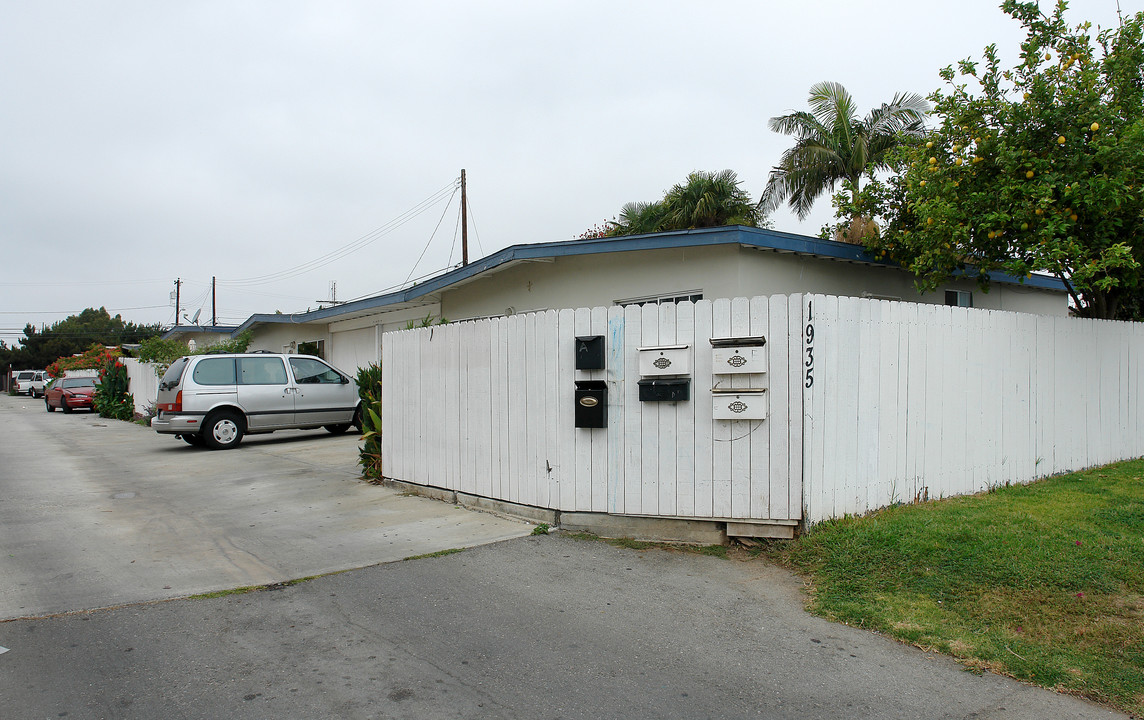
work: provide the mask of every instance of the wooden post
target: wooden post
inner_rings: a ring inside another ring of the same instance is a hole
[[[467,199],[466,172],[463,168],[461,171],[461,214],[462,236],[462,265],[468,265],[467,225]]]

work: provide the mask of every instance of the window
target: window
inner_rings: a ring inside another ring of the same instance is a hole
[[[339,373],[323,363],[314,359],[301,357],[290,357],[290,363],[296,382],[300,384],[316,384],[320,383],[339,384],[343,382],[343,378]]]
[[[696,290],[656,296],[649,296],[618,300],[614,304],[622,306],[635,305],[640,306],[650,304],[676,304],[685,301],[695,302],[703,299],[702,291]]]
[[[315,341],[298,343],[297,348],[297,353],[304,355],[312,355],[324,359],[324,340],[317,340]]]
[[[945,305],[959,307],[972,307],[972,293],[968,291],[952,290],[947,290],[945,293]]]
[[[287,377],[283,361],[276,357],[242,357],[237,359],[238,367],[238,374],[241,384],[248,385],[287,385]]]
[[[192,378],[198,385],[231,385],[236,384],[235,358],[210,358],[200,361],[194,368]]]

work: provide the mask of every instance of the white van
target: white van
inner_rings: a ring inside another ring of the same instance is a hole
[[[334,434],[343,433],[353,425],[360,427],[360,400],[356,383],[345,373],[312,356],[265,353],[192,355],[180,358],[171,364],[159,384],[156,407],[159,413],[150,423],[157,433],[174,435],[192,445],[224,450],[238,445],[244,434],[262,433],[289,428],[306,429],[322,427]]]

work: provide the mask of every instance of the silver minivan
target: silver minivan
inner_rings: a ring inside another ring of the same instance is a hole
[[[334,434],[343,433],[353,425],[360,427],[360,400],[356,384],[348,375],[312,355],[253,353],[184,356],[173,362],[160,381],[156,405],[158,413],[150,424],[158,433],[175,435],[191,445],[223,450],[238,445],[244,434],[271,432],[282,429],[308,429],[322,427]]]

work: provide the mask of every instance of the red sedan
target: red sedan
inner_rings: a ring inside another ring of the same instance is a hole
[[[92,377],[59,378],[44,390],[45,407],[48,412],[52,412],[58,407],[66,413],[70,413],[73,409],[84,409],[93,410],[93,399],[96,378]]]

